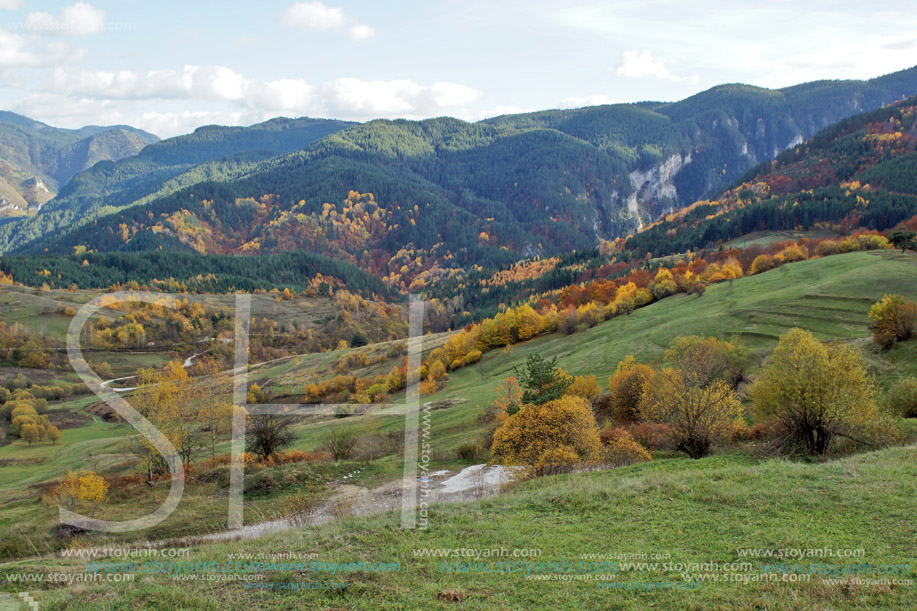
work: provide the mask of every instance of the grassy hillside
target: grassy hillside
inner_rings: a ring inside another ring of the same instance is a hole
[[[399,532],[394,517],[371,517],[258,542],[199,548],[191,558],[225,561],[227,553],[243,550],[315,552],[323,560],[401,561],[398,574],[363,573],[340,576],[279,571],[267,581],[346,581],[347,593],[246,590],[240,581],[205,589],[163,576],[142,577],[129,589],[95,584],[41,595],[48,606],[118,608],[127,605],[216,608],[243,597],[251,608],[284,608],[296,599],[307,608],[409,608],[446,606],[435,597],[444,590],[457,590],[465,608],[520,608],[539,600],[553,608],[640,608],[651,601],[665,609],[687,596],[688,608],[722,608],[786,607],[792,599],[801,609],[899,607],[912,601],[913,589],[827,584],[820,581],[763,583],[761,559],[740,571],[748,583],[707,583],[695,590],[673,585],[683,571],[620,570],[616,579],[634,584],[671,584],[649,592],[602,590],[594,581],[535,581],[516,575],[450,573],[432,559],[414,560],[411,549],[431,547],[540,547],[546,560],[580,561],[582,555],[612,552],[668,552],[672,562],[735,562],[741,548],[865,548],[867,556],[856,561],[883,564],[907,562],[907,545],[914,532],[907,517],[914,448],[897,448],[823,465],[805,465],[752,458],[753,446],[740,446],[696,463],[659,454],[657,462],[606,472],[528,482],[513,494],[478,505],[432,509],[430,532]],[[738,336],[760,360],[788,328],[801,325],[823,339],[860,346],[883,388],[903,375],[917,375],[917,342],[903,342],[887,353],[876,350],[868,340],[867,311],[887,291],[917,298],[917,257],[887,251],[853,253],[789,264],[775,270],[710,287],[701,297],[676,295],[571,336],[553,334],[485,355],[480,363],[451,372],[445,390],[422,400],[429,406],[431,469],[457,469],[472,463],[457,456],[458,446],[481,441],[487,431],[478,414],[493,400],[495,387],[532,353],[558,357],[559,364],[572,374],[596,374],[603,386],[620,359],[629,353],[651,363],[679,334]],[[0,459],[14,459],[0,468],[2,518],[0,526],[8,556],[52,555],[64,543],[52,535],[55,517],[37,497],[34,486],[60,476],[68,466],[131,473],[129,449],[120,439],[132,433],[128,427],[104,423],[94,416],[64,431],[60,444],[27,447],[20,440],[0,448]],[[403,467],[401,449],[384,445],[401,437],[405,420],[394,412],[402,398],[394,396],[395,407],[343,419],[303,420],[297,427],[293,450],[312,451],[325,446],[330,428],[348,428],[379,449],[370,463],[358,460],[280,465],[247,472],[246,524],[277,517],[298,487],[309,481],[342,481],[343,475],[362,470],[350,483],[371,488],[398,477]],[[201,468],[187,486],[185,499],[171,518],[146,532],[80,538],[83,545],[165,538],[220,530],[226,527],[227,468]],[[332,366],[352,349],[282,360],[251,371],[251,380],[282,394],[295,394],[304,383],[334,374]],[[163,500],[167,482],[119,491],[99,515],[120,520]],[[84,415],[88,397],[52,405],[52,410]],[[369,373],[386,371],[396,360],[372,365]],[[442,342],[442,335],[426,337],[427,350]],[[20,304],[17,318],[35,324]],[[359,349],[384,355],[385,345]],[[63,562],[67,571],[83,571],[76,564]],[[22,529],[30,533],[28,542],[15,534]],[[220,442],[218,452],[229,451],[227,442]]]
[[[874,574],[842,575],[854,565],[892,566],[891,578],[914,580],[912,542],[917,534],[911,515],[917,487],[917,451],[912,447],[890,449],[823,464],[799,464],[777,460],[758,461],[739,455],[723,455],[697,461],[669,459],[603,472],[545,478],[525,484],[505,496],[471,505],[431,507],[428,530],[402,531],[395,515],[347,520],[324,527],[297,530],[260,540],[198,547],[180,561],[226,563],[235,554],[304,553],[323,563],[398,563],[395,571],[330,573],[277,567],[262,574],[267,589],[253,589],[238,581],[217,584],[173,579],[170,575],[137,575],[135,584],[91,584],[33,592],[44,609],[219,609],[223,608],[278,609],[518,609],[522,608],[597,609],[902,609],[917,606],[917,590],[912,586],[857,585],[853,580],[882,577]],[[441,548],[540,550],[537,558],[512,559],[503,573],[499,558],[487,560],[417,558],[415,550]],[[802,549],[863,550],[863,556],[779,561],[741,556],[740,549]],[[83,562],[55,560],[55,570],[66,573],[85,572]],[[628,566],[626,560],[609,560],[615,554],[647,554],[646,565]],[[3,573],[46,570],[41,562],[3,566]],[[806,572],[817,562],[821,572],[837,571],[841,576],[793,574],[793,570]],[[344,583],[345,590],[309,589],[309,584]],[[570,569],[539,567],[538,562],[558,564],[566,561]]]
[[[756,365],[772,350],[780,336],[795,326],[809,330],[822,340],[854,343],[862,348],[883,387],[901,375],[917,375],[917,347],[914,342],[904,343],[885,353],[871,346],[868,313],[870,306],[887,293],[896,292],[917,300],[917,256],[884,251],[852,253],[791,264],[768,272],[709,287],[703,296],[676,295],[571,336],[555,333],[486,354],[479,363],[451,372],[444,390],[423,399],[438,408],[433,411],[432,423],[438,457],[452,459],[457,447],[483,437],[485,425],[477,421],[479,412],[492,402],[497,387],[532,353],[558,357],[558,365],[573,375],[595,374],[603,386],[621,360],[631,353],[644,362],[656,362],[675,337],[692,334],[739,340],[752,351]],[[302,428],[300,447],[311,450],[323,442],[326,423]],[[307,380],[315,365],[310,361],[286,366],[281,379]],[[372,422],[383,430],[402,430],[402,419],[382,413],[372,416]],[[363,417],[346,420],[356,425]]]

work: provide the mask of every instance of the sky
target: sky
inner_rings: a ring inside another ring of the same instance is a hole
[[[917,65],[917,14],[907,2],[847,0],[563,0],[486,0],[308,1],[115,0],[65,1],[0,0],[0,107],[59,127],[128,124],[167,138],[207,124],[248,125],[279,116],[306,116],[364,121],[379,118],[424,118],[448,115],[471,121],[507,113],[647,100],[676,101],[721,83],[734,82],[776,88],[813,80],[871,78]]]

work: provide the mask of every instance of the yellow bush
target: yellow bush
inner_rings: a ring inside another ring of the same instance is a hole
[[[845,238],[839,243],[838,248],[840,253],[845,253],[854,252],[860,250],[860,246],[859,242],[856,238],[850,237]]]
[[[77,475],[68,469],[66,474],[59,484],[58,491],[58,495],[72,498],[81,501],[91,503],[97,503],[104,502],[107,498],[109,486],[108,482],[101,476],[91,471],[82,475]]]
[[[755,275],[773,269],[776,265],[775,258],[769,255],[763,254],[756,257],[753,262],[751,267],[750,274]]]
[[[581,397],[591,402],[599,396],[601,392],[601,388],[597,382],[595,374],[586,376],[575,376],[572,383],[565,394]]]
[[[652,375],[652,371],[648,366],[638,363],[633,356],[629,355],[619,363],[615,373],[609,382],[609,395],[605,405],[606,411],[601,416],[623,421],[635,421],[639,419],[639,406],[646,382]]]
[[[808,259],[808,250],[805,246],[794,245],[786,248],[781,252],[786,262],[796,262]]]
[[[521,342],[536,335],[543,330],[543,322],[540,316],[534,310],[530,305],[523,305],[515,309],[515,316],[517,328],[517,337]]]
[[[474,349],[469,352],[463,359],[463,365],[468,365],[479,362],[482,358],[482,354],[480,350]]]
[[[726,382],[718,378],[705,382],[700,370],[703,365],[688,362],[655,372],[646,385],[640,407],[641,416],[647,420],[667,424],[676,449],[684,452],[694,459],[704,456],[719,441],[730,438],[732,433],[732,424],[742,414],[742,406],[736,394]]]
[[[441,361],[435,361],[429,368],[427,379],[431,381],[435,381],[445,376],[446,376],[446,368]]]
[[[577,309],[577,319],[579,323],[585,324],[589,328],[593,327],[603,320],[603,308],[599,307],[594,302],[590,302],[582,305]]]
[[[838,254],[839,250],[839,242],[832,240],[824,240],[816,246],[815,253],[818,256],[829,256]]]
[[[321,391],[317,384],[311,383],[306,385],[304,389],[304,393],[307,399],[311,401],[317,400],[321,398]]]
[[[582,462],[579,456],[575,450],[569,446],[564,445],[547,450],[539,457],[538,461],[534,466],[536,472],[541,475],[548,475],[569,472]]]
[[[640,462],[644,462],[652,460],[652,456],[646,448],[635,440],[628,432],[621,430],[619,434],[610,439],[607,445],[606,454],[606,460],[614,466],[624,466]]]
[[[862,234],[856,237],[862,250],[870,250],[893,249],[894,247],[885,236],[872,234]]]
[[[644,288],[639,288],[636,292],[634,297],[635,303],[637,307],[641,307],[646,305],[650,303],[653,299],[652,295],[648,289]]]
[[[106,501],[109,486],[106,480],[99,475],[93,472],[89,473],[79,478],[79,484],[76,495],[78,499],[87,502],[96,503]]]
[[[662,268],[657,272],[652,284],[652,294],[657,299],[662,299],[673,294],[677,291],[677,286],[673,276],[669,270]]]
[[[504,463],[536,466],[561,457],[555,450],[565,447],[575,454],[579,461],[597,460],[601,453],[598,429],[589,402],[580,397],[564,396],[559,399],[540,405],[526,403],[518,412],[507,418],[501,427],[495,432],[492,448],[493,457]]]
[[[888,294],[872,306],[869,313],[869,317],[873,322],[873,336],[876,343],[884,348],[888,348],[898,341],[903,341],[910,338],[917,323],[917,304],[907,300],[899,295]]]
[[[807,331],[795,327],[782,336],[762,373],[748,391],[760,421],[778,420],[785,433],[784,450],[793,453],[798,452],[813,455],[825,455],[835,437],[843,436],[880,443],[889,440],[887,422],[875,402],[876,386],[860,353],[849,346],[840,347],[824,344]]]

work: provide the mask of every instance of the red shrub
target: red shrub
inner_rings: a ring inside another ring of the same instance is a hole
[[[667,424],[650,422],[644,422],[631,425],[626,429],[633,437],[637,442],[649,449],[654,451],[663,450],[674,450],[670,433],[670,429]]]

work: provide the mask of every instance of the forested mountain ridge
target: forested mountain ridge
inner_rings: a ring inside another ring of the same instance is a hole
[[[808,239],[810,256],[861,248],[848,238],[863,229],[885,231],[898,227],[917,229],[917,97],[884,108],[850,117],[819,132],[805,143],[780,154],[775,160],[757,166],[716,199],[700,201],[653,223],[640,232],[599,249],[521,261],[498,270],[478,269],[455,275],[429,287],[428,294],[443,301],[458,300],[472,314],[453,319],[459,325],[496,314],[501,307],[548,297],[555,301],[559,291],[588,296],[603,282],[628,275],[635,269],[652,269],[678,260],[691,251],[694,258],[739,256],[746,268],[769,244]]]
[[[328,120],[279,118],[248,127],[204,126],[189,134],[163,140],[145,148],[137,154],[115,162],[103,162],[77,175],[34,217],[0,228],[0,251],[19,246],[55,230],[78,227],[93,218],[148,201],[205,180],[223,180],[241,175],[262,160],[306,147],[321,138],[353,124],[348,122]]]
[[[76,174],[103,160],[117,160],[134,155],[147,145],[159,140],[155,135],[127,126],[89,126],[74,130],[56,128],[14,113],[3,111],[0,115],[0,216],[14,216],[23,215],[47,202]]]
[[[692,203],[697,196],[717,192],[757,164],[814,135],[818,130],[862,109],[875,108],[917,92],[917,68],[868,81],[825,81],[774,91],[739,85],[720,86],[677,103],[640,103],[506,116],[472,124],[448,117],[423,121],[379,120],[337,131],[304,149],[267,159],[244,152],[228,167],[224,162],[194,167],[183,175],[188,181],[171,183],[177,190],[144,195],[132,210],[117,210],[87,226],[53,231],[60,218],[75,219],[77,185],[90,176],[87,172],[73,179],[74,194],[66,192],[26,226],[0,228],[2,247],[27,252],[55,252],[170,249],[251,254],[303,249],[347,260],[405,290],[420,276],[424,284],[468,265],[501,266],[523,257],[592,248],[602,240],[626,235],[666,213]],[[109,165],[117,175],[131,160]],[[139,174],[138,193],[148,188]],[[105,198],[105,203],[118,207],[118,198]],[[24,247],[40,233],[48,236]]]
[[[22,284],[98,288],[126,284],[131,278],[179,290],[228,292],[242,288],[262,288],[266,278],[280,286],[301,290],[321,274],[326,284],[339,282],[353,291],[394,299],[399,291],[423,292],[437,304],[428,318],[440,329],[482,320],[515,303],[554,303],[564,307],[608,294],[609,282],[630,278],[645,286],[659,266],[682,260],[682,253],[714,261],[735,257],[747,274],[757,254],[767,254],[770,243],[785,244],[788,237],[808,244],[808,257],[861,248],[864,237],[852,238],[862,229],[887,230],[897,226],[917,227],[917,97],[882,108],[846,119],[754,169],[715,200],[703,200],[652,223],[639,233],[593,248],[517,261],[518,256],[492,241],[490,226],[445,200],[410,208],[381,203],[373,194],[350,191],[345,199],[312,212],[304,199],[288,207],[278,194],[244,199],[235,183],[207,183],[99,220],[56,241],[46,240],[50,255],[39,242],[27,256],[3,256],[0,269]],[[392,182],[381,192],[388,201],[398,201],[400,194],[412,192],[407,184]],[[310,153],[272,160],[275,180],[291,175],[283,166]],[[463,232],[476,234],[474,247],[454,250],[450,245],[462,243]],[[300,189],[302,184],[292,180],[289,187],[278,181],[276,188]],[[445,226],[447,236],[430,232]],[[340,185],[320,183],[334,192]],[[440,133],[438,142],[451,142]]]

